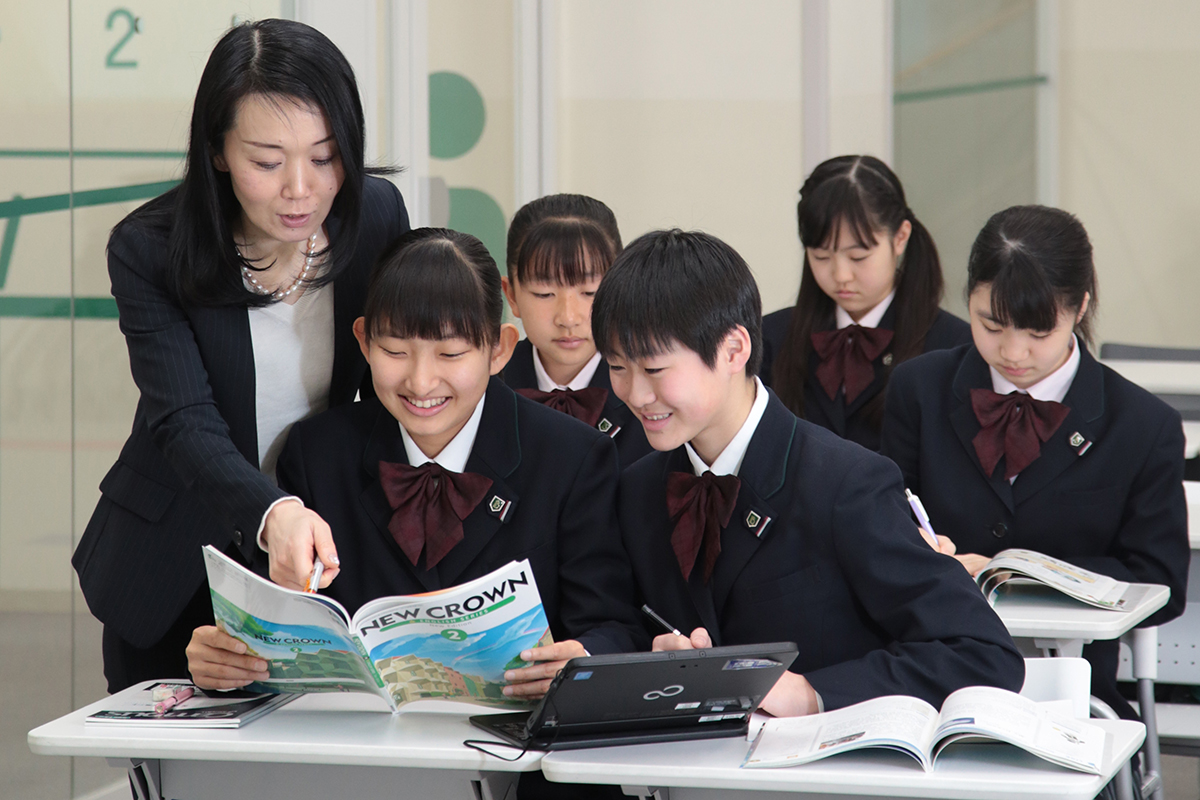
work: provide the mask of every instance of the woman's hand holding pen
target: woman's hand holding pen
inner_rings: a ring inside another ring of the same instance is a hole
[[[318,514],[306,508],[299,501],[283,501],[274,506],[268,514],[263,532],[263,540],[268,550],[270,578],[279,585],[299,591],[305,590],[313,569],[314,554],[325,564],[318,588],[327,587],[337,575],[339,562],[329,526]]]

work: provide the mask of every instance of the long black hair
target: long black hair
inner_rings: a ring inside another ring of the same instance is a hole
[[[615,215],[606,204],[588,196],[576,194],[555,194],[536,199],[522,206],[514,216],[508,232],[506,257],[508,276],[518,281],[536,281],[554,283],[561,286],[577,285],[595,277],[602,277],[621,250],[621,237]]]
[[[233,26],[216,44],[202,73],[194,102],[184,174],[180,185],[125,218],[167,232],[169,244],[168,285],[178,301],[186,305],[267,305],[275,300],[245,288],[240,269],[246,263],[236,250],[232,230],[242,214],[228,173],[217,170],[212,159],[224,151],[224,137],[233,127],[240,104],[247,96],[258,95],[278,104],[294,103],[323,112],[329,123],[345,177],[329,213],[341,221],[337,236],[320,255],[329,266],[308,284],[315,287],[331,282],[349,262],[357,244],[365,174],[395,171],[364,166],[365,127],[362,106],[352,68],[337,47],[324,35],[308,25],[284,19],[266,19]]]
[[[943,277],[936,246],[927,230],[908,207],[901,181],[885,163],[871,156],[842,156],[825,161],[814,169],[801,189],[797,212],[799,235],[804,248],[832,247],[843,221],[861,247],[873,248],[882,233],[892,238],[905,220],[913,227],[901,262],[897,268],[894,287],[894,335],[889,349],[893,357],[886,370],[923,352],[925,337],[937,315],[943,291]],[[834,326],[836,302],[818,286],[805,250],[800,289],[785,340],[772,366],[772,385],[782,401],[798,416],[804,416],[806,383],[813,353],[811,335]],[[863,407],[868,417],[877,428],[882,420],[883,392]]]
[[[992,216],[976,238],[969,255],[967,297],[981,284],[991,284],[991,315],[998,324],[1037,331],[1048,331],[1056,327],[1060,311],[1078,312],[1088,295],[1088,309],[1073,330],[1087,347],[1093,345],[1091,323],[1097,304],[1097,284],[1093,260],[1093,250],[1085,228],[1075,216],[1064,210],[1038,205],[1013,206]]]

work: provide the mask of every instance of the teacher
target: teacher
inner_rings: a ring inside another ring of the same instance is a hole
[[[270,552],[272,576],[287,586],[312,566],[313,542],[327,566],[323,586],[337,573],[328,528],[318,516],[280,490],[273,479],[275,461],[291,424],[371,389],[351,325],[361,312],[370,271],[380,250],[410,228],[399,190],[364,167],[364,117],[352,68],[326,36],[298,22],[272,19],[235,26],[220,39],[203,70],[194,104],[184,178],[179,186],[131,213],[114,228],[108,244],[108,269],[139,397],[131,434],[100,486],[102,495],[72,559],[91,612],[103,623],[104,668],[110,693],[146,679],[187,677],[186,645],[195,627],[214,623],[200,546],[210,543],[245,565],[252,563],[261,540]]]

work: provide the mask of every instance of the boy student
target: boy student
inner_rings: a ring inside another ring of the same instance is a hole
[[[558,194],[536,199],[519,209],[509,229],[507,249],[508,276],[502,282],[513,316],[522,319],[528,339],[519,342],[503,374],[505,382],[520,394],[576,417],[610,436],[616,443],[621,466],[629,465],[652,450],[636,417],[611,390],[608,369],[591,339],[590,308],[599,282],[622,247],[615,215],[604,203],[584,195]]]
[[[609,364],[615,391],[639,417],[656,452],[623,471],[618,516],[641,595],[650,607],[690,636],[660,635],[653,642],[658,650],[785,640],[799,644],[799,658],[764,700],[763,709],[777,715],[804,715],[890,694],[913,695],[939,706],[947,694],[963,686],[982,684],[1020,690],[1024,664],[1006,630],[956,560],[933,551],[922,540],[906,506],[899,472],[892,462],[794,415],[755,376],[760,363],[761,315],[757,286],[745,262],[732,248],[710,235],[673,230],[648,233],[631,244],[609,270],[596,296],[592,315],[594,339]]]
[[[642,649],[647,642],[634,606],[631,570],[616,527],[615,508],[618,468],[615,449],[609,437],[573,419],[518,396],[495,376],[506,363],[519,336],[514,326],[501,323],[503,303],[498,269],[484,246],[473,236],[441,229],[417,229],[403,237],[375,268],[363,313],[353,328],[371,371],[376,397],[328,411],[293,426],[277,467],[281,485],[329,524],[292,540],[267,540],[272,580],[300,589],[311,571],[314,550],[336,578],[325,591],[352,611],[376,597],[427,592],[473,580],[513,560],[529,558],[556,644],[524,652],[522,658],[540,663],[507,673],[506,695],[539,696],[568,658]],[[266,677],[264,661],[245,655],[245,646],[213,627],[197,628],[187,652],[195,683],[205,688],[233,688]]]

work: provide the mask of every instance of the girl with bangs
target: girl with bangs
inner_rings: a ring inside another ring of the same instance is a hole
[[[584,195],[560,194],[541,198],[524,205],[514,217],[508,233],[507,256],[508,276],[501,280],[513,316],[521,319],[527,338],[518,343],[502,377],[519,394],[563,412],[608,435],[616,444],[622,468],[652,451],[639,421],[612,391],[608,369],[594,343],[591,330],[591,304],[601,279],[621,250],[621,238],[614,214],[604,203]]]
[[[978,235],[969,258],[967,287],[973,343],[919,357],[897,368],[888,389],[882,451],[900,466],[907,488],[919,494],[938,533],[941,551],[952,554],[974,575],[999,551],[1009,548],[1028,548],[1123,581],[1163,584],[1171,588],[1170,602],[1142,624],[1158,625],[1177,617],[1185,607],[1189,552],[1186,503],[1182,485],[1184,439],[1179,412],[1095,360],[1088,350],[1096,304],[1096,284],[1091,243],[1081,223],[1066,211],[1038,206],[1019,206],[995,214]],[[1128,718],[1137,718],[1116,689],[1117,641],[1087,644],[1083,653],[1093,665],[1092,692]]]
[[[615,521],[615,498],[619,469],[610,437],[516,394],[497,377],[510,357],[518,335],[515,325],[504,324],[500,273],[484,245],[472,236],[443,229],[418,229],[401,238],[374,270],[363,314],[352,329],[370,368],[375,397],[328,411],[293,426],[278,464],[279,483],[329,524],[304,543],[307,558],[341,565],[325,592],[352,612],[376,597],[429,592],[474,580],[516,559],[530,560],[555,643],[521,654],[535,665],[508,672],[506,695],[537,698],[568,658],[645,649],[647,644],[633,602],[632,572]],[[236,688],[266,677],[266,664],[216,627],[198,627],[188,648],[190,674],[202,688]]]
[[[793,413],[873,450],[879,450],[885,388],[894,366],[922,353],[956,346],[970,340],[969,325],[938,307],[943,293],[943,275],[933,238],[908,207],[900,181],[888,166],[872,156],[841,156],[821,163],[804,182],[797,210],[799,233],[804,250],[801,284],[796,305],[763,317],[764,358],[761,376]]]

